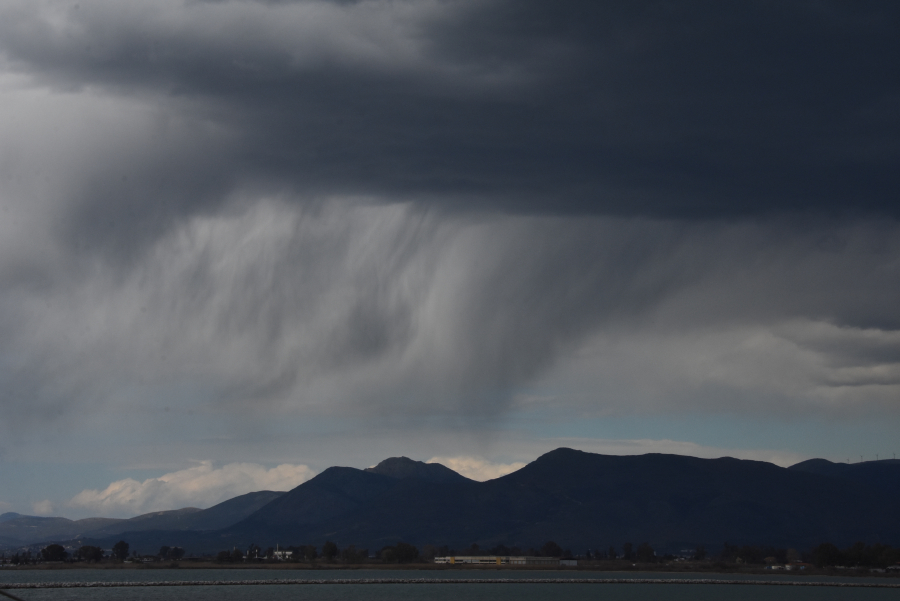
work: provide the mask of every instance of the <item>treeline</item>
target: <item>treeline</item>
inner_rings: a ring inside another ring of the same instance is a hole
[[[363,563],[372,559],[385,563],[411,563],[425,558],[415,546],[401,541],[393,546],[385,546],[371,557],[368,549],[357,549],[354,544],[341,549],[335,542],[327,541],[321,548],[311,545],[295,545],[277,548],[269,547],[265,550],[253,543],[245,550],[235,548],[221,551],[215,556],[215,560],[222,563],[229,563],[253,561],[282,561],[315,563],[321,561],[329,563],[339,562],[349,564]],[[434,559],[432,553],[428,559]]]
[[[91,562],[98,563],[105,560],[114,561],[126,561],[129,557],[129,544],[124,541],[118,541],[108,553],[98,546],[84,545],[70,552],[60,544],[51,544],[41,549],[39,553],[33,555],[30,551],[16,552],[7,559],[4,554],[0,559],[5,563],[16,565],[34,564],[41,562]],[[175,546],[163,546],[156,555],[140,555],[133,551],[130,557],[134,560],[167,560],[176,561],[184,557],[185,553],[183,548]]]
[[[467,548],[456,549],[446,545],[438,546],[427,544],[420,549],[410,543],[400,542],[392,546],[386,546],[371,555],[368,549],[357,549],[354,544],[342,549],[334,542],[328,541],[319,548],[313,545],[288,546],[276,548],[270,547],[264,550],[256,544],[251,544],[246,550],[237,548],[221,551],[214,557],[218,562],[227,563],[257,561],[328,562],[359,563],[370,561],[389,563],[431,562],[437,556],[523,556],[550,557],[568,559],[575,557],[571,550],[563,548],[552,540],[539,547],[522,548],[515,546],[509,547],[502,544],[484,548],[475,543]],[[644,557],[649,562],[654,556],[654,550],[645,542],[633,552],[631,543],[626,543],[623,554],[625,558]],[[591,557],[590,551],[586,557]]]
[[[8,558],[8,563],[15,565],[35,564],[39,562],[91,561],[98,562],[106,557],[103,550],[98,547],[92,546],[83,546],[75,550],[70,554],[64,547],[58,544],[50,544],[40,550],[37,554],[33,554],[29,551],[17,552],[12,555]]]
[[[858,542],[843,550],[830,543],[823,543],[814,548],[810,554],[810,560],[818,567],[868,567],[885,568],[889,566],[900,564],[900,548],[894,548],[889,545],[880,544],[868,545]]]
[[[571,550],[563,548],[552,540],[538,548],[532,547],[527,548],[515,546],[508,547],[502,544],[483,548],[474,542],[469,548],[464,548],[458,551],[446,545],[438,547],[427,545],[423,548],[423,554],[430,559],[436,556],[518,556],[551,557],[568,559],[574,557]]]
[[[802,563],[812,564],[819,568],[838,567],[849,567],[884,568],[900,563],[900,549],[879,543],[868,545],[862,542],[858,542],[842,550],[832,543],[822,543],[807,552],[800,552],[795,549],[769,546],[731,545],[726,542],[720,554],[712,559],[724,562],[763,565]]]
[[[801,553],[794,549],[773,547],[775,546],[731,545],[726,541],[721,552],[716,559],[723,562],[763,565],[782,564],[801,561],[805,558]]]
[[[319,548],[313,545],[262,548],[253,543],[246,549],[233,548],[219,552],[213,559],[221,563],[268,561],[288,562],[357,564],[369,562],[386,564],[397,563],[432,562],[436,556],[530,556],[566,559],[577,558],[600,561],[621,560],[644,563],[671,561],[677,558],[671,554],[658,555],[649,543],[624,543],[620,549],[611,546],[604,550],[591,550],[577,556],[550,540],[539,548],[498,545],[482,548],[477,543],[459,550],[446,546],[424,545],[421,550],[412,544],[401,542],[391,546],[386,546],[371,554],[368,549],[359,549],[352,545],[341,548],[334,542],[328,541]],[[718,554],[708,554],[703,546],[696,547],[689,557],[683,554],[678,559],[707,560],[716,564],[783,565],[801,563],[812,564],[819,568],[885,568],[900,564],[900,548],[878,543],[869,545],[860,541],[842,550],[832,543],[822,543],[810,550],[802,553],[794,549],[771,546],[733,545],[726,542]],[[58,544],[49,544],[33,555],[31,551],[17,552],[10,556],[0,555],[0,562],[18,565],[46,562],[85,562],[124,561],[130,558],[134,561],[177,561],[185,556],[185,549],[175,546],[162,546],[156,555],[129,554],[129,543],[119,540],[108,553],[96,546],[83,546],[70,552]]]
[[[627,542],[622,545],[621,553],[620,554],[614,546],[610,546],[605,550],[601,549],[593,551],[589,550],[586,555],[587,559],[604,560],[615,560],[620,559],[628,561],[635,561],[643,563],[651,563],[662,560],[674,559],[674,556],[670,555],[657,556],[656,552],[648,542],[640,543],[636,548],[631,542]],[[703,559],[706,553],[703,547],[699,547],[694,558]]]

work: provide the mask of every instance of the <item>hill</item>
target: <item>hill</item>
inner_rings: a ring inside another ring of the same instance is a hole
[[[409,478],[432,482],[460,482],[470,480],[456,472],[438,463],[425,463],[412,460],[406,457],[393,457],[385,460],[373,467],[367,468],[363,471],[387,476],[398,479]]]
[[[891,498],[878,488],[797,469],[786,469],[768,463],[727,458],[703,459],[673,455],[605,456],[558,448],[512,474],[483,483],[460,478],[442,482],[414,476],[399,478],[375,471],[334,466],[270,503],[233,526],[207,535],[193,533],[184,546],[194,552],[211,552],[231,545],[322,544],[327,540],[374,550],[401,540],[418,545],[430,543],[464,549],[477,542],[483,549],[499,544],[529,548],[551,540],[575,550],[649,541],[656,549],[675,549],[700,543],[714,548],[724,543],[809,547],[825,540],[844,546],[858,540],[896,544],[900,541],[900,523]],[[158,532],[151,547],[171,534]]]
[[[558,448],[514,473],[480,483],[461,477],[446,477],[446,472],[403,458],[394,458],[367,470],[335,466],[265,504],[232,525],[213,532],[161,530],[150,532],[129,531],[120,535],[139,550],[154,551],[164,544],[181,546],[193,553],[215,552],[230,547],[321,544],[327,540],[373,550],[401,541],[467,548],[474,542],[484,549],[500,544],[525,548],[538,547],[550,539],[574,551],[646,541],[662,552],[700,543],[714,549],[727,543],[809,548],[825,540],[843,547],[858,541],[900,544],[900,517],[889,485],[865,472],[819,473],[830,468],[818,463],[783,468],[769,463],[728,458],[704,459],[674,455],[608,456]],[[111,538],[99,542],[108,545],[115,541]]]
[[[223,529],[236,523],[285,493],[269,491],[258,491],[232,498],[207,509],[189,508],[148,513],[127,519],[95,518],[72,520],[60,517],[37,517],[11,513],[0,515],[0,543],[7,547],[85,538],[98,539],[117,536],[127,532],[170,531],[199,531]]]
[[[812,459],[790,466],[790,470],[812,473],[839,479],[879,491],[883,494],[894,498],[896,502],[900,504],[900,460],[890,459],[857,463],[853,464],[836,463],[823,459]]]

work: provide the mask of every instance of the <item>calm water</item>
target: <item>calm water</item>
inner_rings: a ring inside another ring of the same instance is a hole
[[[453,601],[475,600],[521,601],[553,600],[652,601],[775,600],[798,601],[829,600],[900,601],[900,589],[847,589],[820,587],[757,587],[729,585],[557,584],[441,584],[326,585],[279,585],[140,588],[15,590],[11,591],[25,601],[74,601],[130,599],[152,601],[202,600],[231,601],[297,600],[310,601],[411,601],[416,600]],[[814,577],[707,575],[676,575],[629,572],[625,573],[544,571],[440,571],[356,570],[352,571],[286,570],[137,569],[133,570],[68,570],[0,571],[0,582],[80,582],[103,581],[132,582],[192,580],[337,579],[358,578],[670,578],[699,578],[773,580],[785,579],[862,582],[885,582],[881,580]]]

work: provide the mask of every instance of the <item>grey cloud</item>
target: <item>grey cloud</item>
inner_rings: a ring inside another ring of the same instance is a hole
[[[14,2],[4,10],[0,49],[11,63],[40,81],[64,89],[100,89],[105,94],[155,96],[192,129],[185,134],[196,149],[188,163],[166,141],[138,169],[144,174],[137,191],[112,182],[98,166],[97,180],[78,189],[83,211],[73,227],[109,226],[92,234],[100,238],[141,229],[135,223],[170,223],[171,215],[217,206],[229,189],[251,186],[293,190],[298,198],[328,194],[352,194],[435,203],[445,207],[545,213],[598,213],[689,218],[788,211],[896,215],[898,132],[893,107],[900,91],[894,77],[898,12],[891,7],[837,3],[775,5],[765,2],[740,5],[651,3],[609,5],[586,2],[405,2],[185,3],[161,3],[82,2],[80,8]],[[211,136],[202,126],[229,133],[224,141]],[[132,167],[116,164],[116,176]]]
[[[361,415],[372,422],[439,417],[448,424],[501,416],[536,389],[562,407],[626,412],[684,408],[786,412],[851,405],[847,385],[863,389],[860,403],[890,409],[897,366],[897,121],[896,9],[835,3],[743,5],[508,1],[360,2],[84,2],[74,5],[10,1],[0,6],[1,95],[10,112],[0,116],[0,202],[0,287],[4,428],[19,433],[108,407],[175,406],[228,415]]]
[[[41,420],[87,407],[178,404],[206,411],[218,409],[237,415],[308,411],[337,415],[370,415],[372,419],[456,417],[463,428],[469,420],[501,417],[529,387],[571,390],[557,399],[559,406],[592,410],[639,411],[697,407],[728,412],[738,406],[720,399],[740,396],[742,411],[798,411],[810,403],[826,412],[846,401],[846,395],[816,391],[819,386],[895,383],[880,365],[896,372],[895,278],[876,277],[896,272],[897,228],[830,223],[802,236],[776,223],[688,224],[679,220],[445,215],[406,204],[385,205],[333,200],[313,208],[274,199],[247,205],[237,201],[226,213],[192,218],[152,245],[129,274],[73,259],[71,276],[54,287],[7,299],[3,320],[19,364],[5,379],[14,384],[4,393],[10,413]],[[841,254],[815,245],[824,235],[844,240]],[[884,407],[884,394],[859,398]],[[865,330],[855,319],[860,312],[870,317]]]

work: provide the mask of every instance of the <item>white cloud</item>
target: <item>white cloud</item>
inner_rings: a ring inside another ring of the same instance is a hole
[[[513,472],[525,466],[525,463],[517,462],[507,464],[491,462],[480,457],[472,456],[459,456],[455,457],[434,457],[428,460],[427,463],[439,463],[468,478],[479,481],[491,480]]]
[[[283,464],[270,469],[255,463],[231,463],[215,469],[210,461],[202,461],[199,465],[140,482],[130,478],[113,482],[104,490],[85,489],[70,500],[69,506],[94,511],[103,516],[132,515],[191,506],[205,508],[239,495],[260,490],[289,490],[310,479],[316,474],[306,465]]]
[[[48,516],[53,514],[55,510],[53,503],[49,500],[43,500],[32,503],[32,511],[35,515],[44,516]]]

